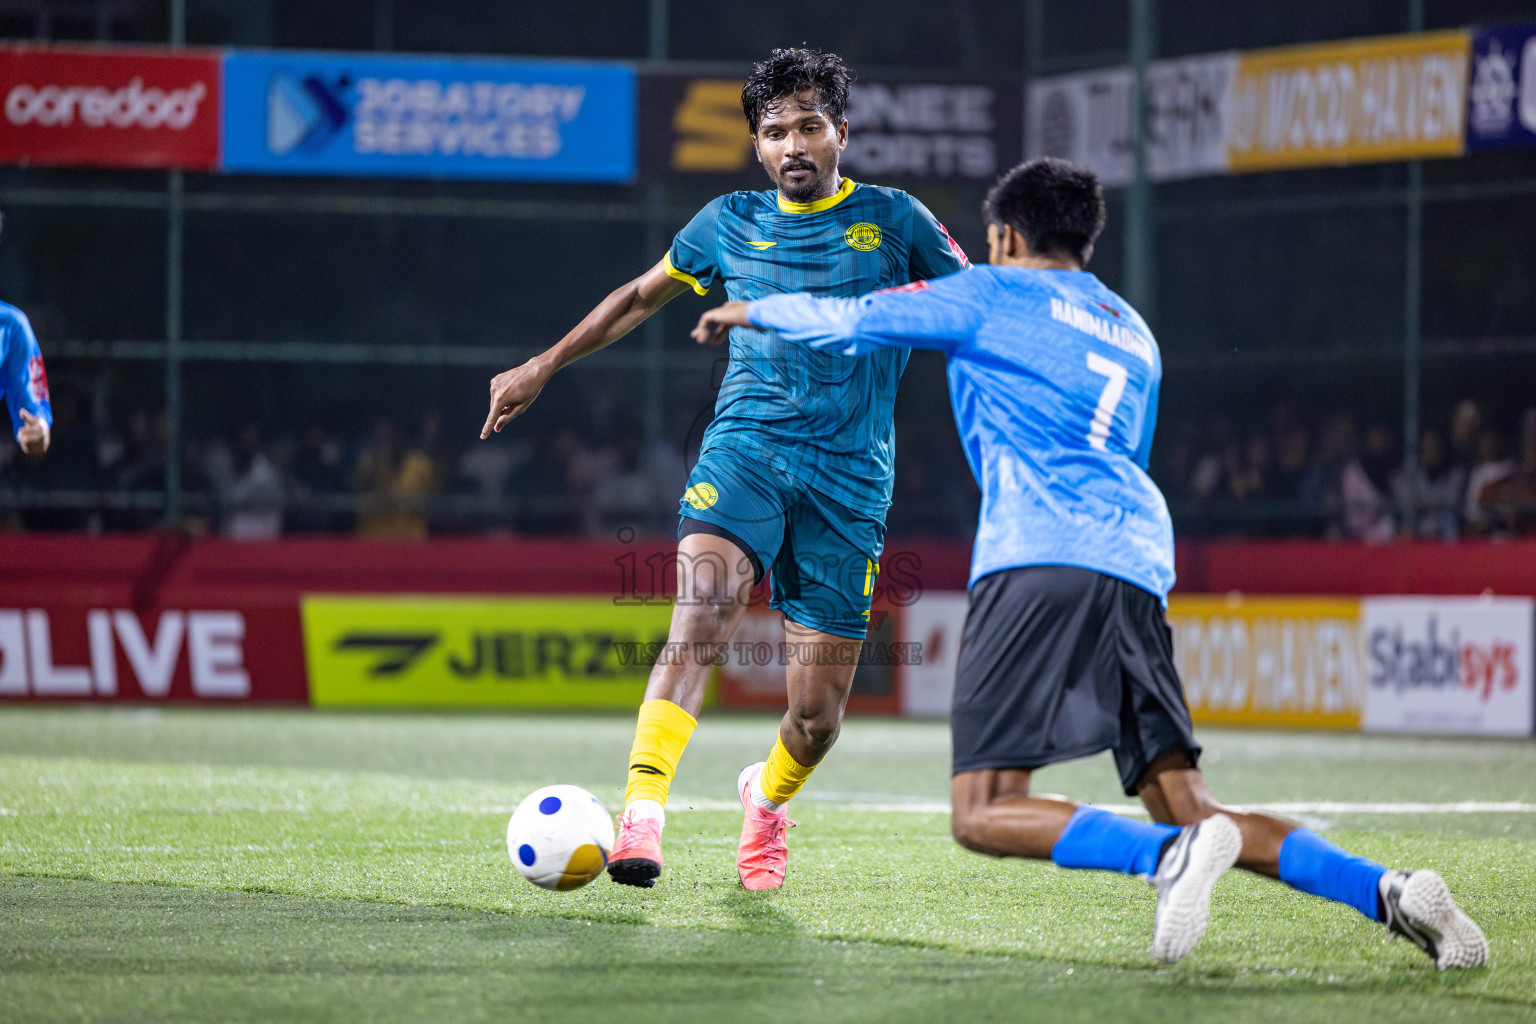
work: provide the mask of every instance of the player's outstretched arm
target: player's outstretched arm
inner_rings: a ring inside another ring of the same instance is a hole
[[[689,285],[670,276],[664,259],[641,276],[613,291],[572,330],[551,348],[521,365],[497,375],[490,382],[490,408],[480,436],[486,438],[526,411],[557,370],[622,338],[673,298],[689,289]]]
[[[983,319],[983,305],[975,298],[975,287],[968,274],[954,274],[931,283],[924,281],[855,298],[817,298],[803,293],[773,295],[747,303],[732,302],[704,313],[691,335],[700,344],[717,344],[732,326],[748,326],[776,330],[781,338],[845,355],[861,355],[881,347],[924,347],[951,353],[971,340]]]
[[[50,445],[52,417],[45,371],[41,351],[27,318],[18,311],[0,320],[0,387],[11,415],[14,437],[21,450],[31,458],[42,458]]]

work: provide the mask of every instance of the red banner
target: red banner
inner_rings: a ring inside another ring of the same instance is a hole
[[[123,49],[104,50],[20,47],[0,47],[0,163],[19,164],[208,170],[216,165],[219,155],[221,60],[217,54]]]

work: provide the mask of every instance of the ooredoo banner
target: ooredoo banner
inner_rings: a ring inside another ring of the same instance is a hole
[[[619,65],[556,62],[235,52],[226,56],[223,167],[230,172],[273,174],[462,178],[622,183],[635,177],[636,72]]]
[[[1363,600],[1362,617],[1368,683],[1363,720],[1365,731],[1519,736],[1532,734],[1536,707],[1532,652],[1535,604],[1530,598],[1456,597],[1376,597]]]
[[[122,49],[101,50],[13,46],[0,48],[0,161],[7,164],[208,170],[218,162],[221,77],[219,54]]]

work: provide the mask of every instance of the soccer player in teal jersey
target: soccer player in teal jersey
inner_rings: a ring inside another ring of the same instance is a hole
[[[608,871],[620,883],[649,888],[661,871],[664,806],[679,759],[696,725],[715,651],[732,639],[755,583],[771,570],[771,605],[785,615],[788,709],[768,759],[743,769],[737,784],[745,815],[737,859],[738,874],[747,889],[776,889],[783,883],[787,861],[785,804],[797,792],[836,739],[868,620],[893,478],[895,392],[909,353],[897,348],[855,357],[809,350],[767,332],[740,330],[731,333],[729,367],[680,507],[678,589],[667,647],[651,673],[630,757],[625,809]],[[850,74],[836,55],[788,48],[755,66],[741,94],[753,147],[775,189],[723,195],[699,211],[652,270],[614,292],[552,349],[494,378],[484,438],[526,410],[555,370],[624,336],[672,298],[691,290],[703,296],[719,283],[732,301],[796,292],[841,298],[966,270],[964,253],[920,202],[898,190],[856,183],[839,175],[838,160],[849,135],[844,113]]]

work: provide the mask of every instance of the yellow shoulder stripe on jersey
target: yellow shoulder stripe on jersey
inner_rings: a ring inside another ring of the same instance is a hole
[[[776,194],[779,211],[790,213],[816,213],[832,208],[851,195],[857,183],[845,176],[838,191],[832,196],[806,203],[797,203],[786,200],[781,193]]]
[[[666,273],[673,278],[687,284],[700,296],[707,295],[708,289],[700,284],[697,278],[677,269],[670,260],[670,250],[664,256],[663,262]]]

